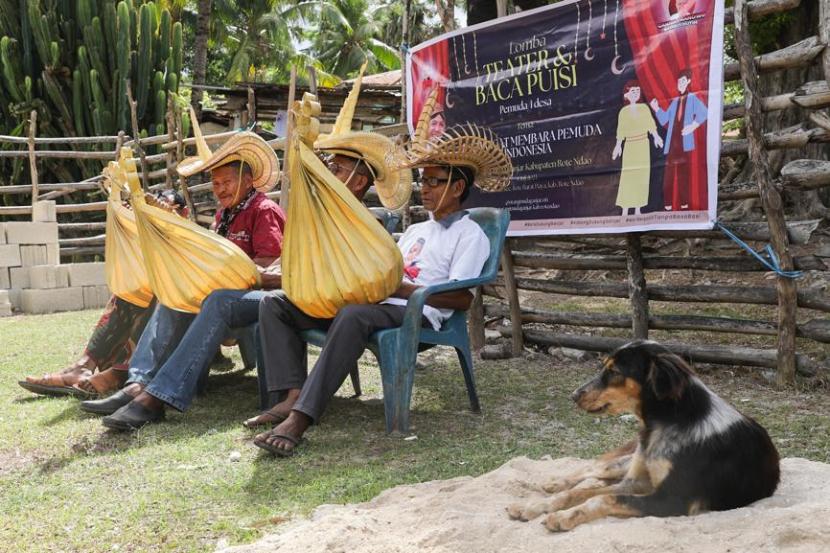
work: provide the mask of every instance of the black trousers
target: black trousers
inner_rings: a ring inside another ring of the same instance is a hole
[[[401,306],[380,304],[366,305],[349,305],[340,310],[334,319],[319,319],[308,316],[281,294],[263,298],[260,303],[259,328],[266,384],[271,398],[277,397],[289,389],[301,389],[301,394],[293,409],[308,415],[316,424],[331,399],[354,367],[366,348],[371,334],[378,330],[402,325],[405,308]],[[307,369],[307,345],[300,337],[299,332],[311,329],[329,330],[322,352],[310,374]]]

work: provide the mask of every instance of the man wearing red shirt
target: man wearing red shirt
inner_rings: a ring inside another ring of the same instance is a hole
[[[248,164],[236,160],[211,168],[211,177],[213,192],[221,206],[217,213],[214,230],[234,243],[252,259],[262,273],[280,257],[281,253],[285,215],[282,209],[254,187],[255,180],[260,179]],[[159,304],[141,336],[130,362],[129,376],[126,387],[106,399],[81,402],[81,409],[87,412],[108,415],[123,407],[130,405],[132,411],[141,411],[141,404],[131,401],[151,383],[170,357],[175,353],[197,315],[177,311]],[[210,312],[205,311],[206,300],[199,315],[205,318],[213,318]],[[219,340],[234,337],[234,333],[228,330]],[[263,141],[263,148],[276,158],[271,148]],[[215,345],[207,355],[209,362],[216,350]],[[267,285],[268,277],[264,274],[262,284]],[[146,412],[139,412],[139,416],[146,416]],[[199,352],[188,352],[194,356]]]

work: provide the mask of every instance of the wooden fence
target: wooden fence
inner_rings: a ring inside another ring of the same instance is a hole
[[[775,348],[668,342],[669,347],[695,361],[776,368],[779,384],[791,382],[797,372],[812,374],[818,369],[814,361],[796,351],[796,338],[823,344],[830,343],[830,298],[822,287],[798,287],[796,280],[778,277],[773,284],[748,286],[736,283],[658,284],[645,278],[660,270],[680,274],[691,270],[740,282],[748,274],[766,272],[766,268],[716,231],[666,231],[620,235],[565,236],[509,239],[502,257],[502,278],[476,295],[471,318],[471,338],[475,349],[483,349],[485,323],[510,322],[498,328],[510,341],[503,353],[519,355],[526,343],[542,347],[556,346],[607,352],[630,338],[648,338],[650,331],[682,331],[775,337]],[[781,194],[830,187],[830,161],[810,159],[794,160],[774,174],[767,161],[769,152],[802,149],[809,144],[830,142],[830,118],[820,110],[830,105],[830,2],[820,2],[820,33],[774,52],[752,57],[747,23],[799,7],[799,0],[737,0],[734,10],[727,10],[726,23],[733,24],[740,60],[724,66],[725,81],[742,81],[746,101],[724,107],[724,120],[743,118],[746,122],[746,138],[723,141],[722,159],[748,158],[755,167],[754,181],[736,182],[737,170],[728,170],[719,184],[719,201],[760,198],[767,221],[730,223],[729,227],[744,241],[771,243],[784,270],[797,269],[827,276],[827,264],[815,255],[792,255],[791,246],[809,245],[821,220],[785,221]],[[124,133],[110,137],[68,138],[0,137],[0,142],[21,146],[18,150],[0,150],[0,157],[28,157],[33,178],[31,184],[0,187],[0,194],[31,194],[33,201],[59,198],[76,191],[98,189],[99,176],[73,183],[39,184],[37,177],[37,159],[68,158],[108,161],[114,159],[123,144],[139,150],[145,189],[181,188],[196,220],[207,225],[215,208],[208,183],[183,183],[174,169],[194,140],[180,137],[181,117],[171,106],[168,110],[168,134],[135,140]],[[59,222],[61,256],[102,254],[104,222],[100,215],[98,221]],[[824,80],[807,81],[789,93],[763,98],[758,94],[758,74],[816,65],[823,67]],[[777,307],[776,320],[758,320],[702,315],[688,304],[762,304]],[[627,298],[627,313],[570,311],[538,308],[540,293],[549,306],[574,298]],[[699,239],[731,249],[728,255],[654,255],[666,243]],[[809,117],[797,126],[765,133],[762,114],[795,108],[808,109]],[[105,200],[81,204],[58,204],[58,215],[106,210]],[[673,302],[691,313],[652,314],[650,302]],[[405,224],[425,218],[424,209],[417,204],[417,187],[413,202],[404,215]],[[32,212],[31,206],[0,207],[0,215],[26,215]],[[595,329],[630,329],[626,337],[591,334]],[[205,136],[208,142],[223,141],[232,132]],[[271,146],[281,150],[283,141],[274,140]],[[39,150],[38,145],[68,148]],[[534,307],[522,304],[520,296],[532,302]],[[596,281],[600,274],[607,276],[606,281]],[[94,144],[96,151],[82,150]]]

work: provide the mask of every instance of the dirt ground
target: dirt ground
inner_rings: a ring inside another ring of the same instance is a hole
[[[552,477],[561,476],[590,462],[571,458],[534,460],[519,456],[496,470],[475,478],[466,477],[393,488],[364,504],[320,507],[310,517],[287,526],[281,532],[249,545],[223,550],[228,553],[328,552],[337,553],[500,553],[504,552],[541,553],[564,551],[571,553],[605,551],[640,553],[671,551],[675,553],[778,552],[818,553],[826,551],[830,540],[830,527],[820,521],[830,520],[830,465],[796,458],[782,460],[782,481],[775,495],[744,508],[721,513],[707,513],[691,517],[620,519],[602,519],[561,534],[549,533],[537,520],[526,523],[509,520],[504,510],[510,503],[542,496],[537,487]]]

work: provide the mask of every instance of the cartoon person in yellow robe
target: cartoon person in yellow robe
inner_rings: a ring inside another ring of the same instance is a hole
[[[641,90],[638,81],[630,80],[624,85],[623,96],[628,103],[620,111],[618,116],[617,141],[612,153],[612,159],[615,160],[622,155],[622,166],[616,201],[616,205],[622,208],[623,221],[629,213],[629,209],[634,208],[634,215],[640,215],[641,208],[648,204],[651,162],[648,135],[651,134],[655,148],[663,147],[663,139],[659,136],[650,108],[644,103],[640,102]]]

